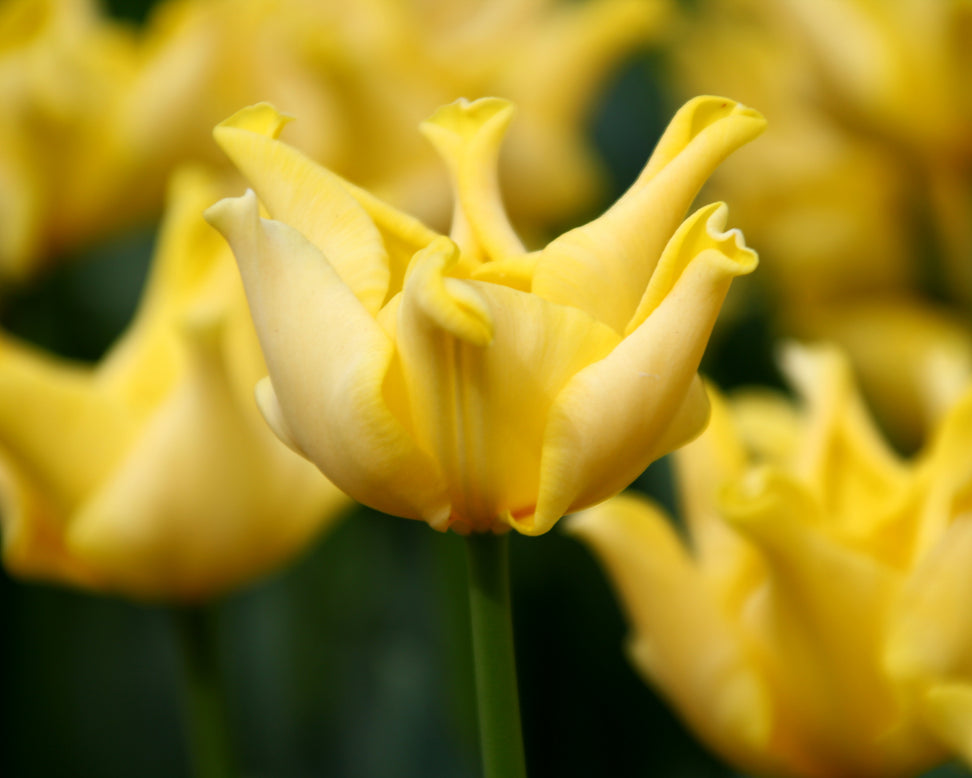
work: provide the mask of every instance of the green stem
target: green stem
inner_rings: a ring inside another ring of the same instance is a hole
[[[235,773],[230,742],[227,710],[221,682],[216,623],[212,612],[205,606],[195,605],[177,608],[174,613],[182,648],[183,660],[185,718],[195,778],[233,778]]]
[[[485,778],[526,778],[517,686],[510,601],[508,535],[496,535],[489,533],[473,533],[466,538],[474,663],[479,717],[480,743]]]

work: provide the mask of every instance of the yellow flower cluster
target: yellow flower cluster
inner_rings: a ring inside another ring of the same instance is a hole
[[[790,348],[784,365],[800,396],[800,403],[766,391],[744,393],[727,401],[714,396],[710,428],[675,456],[688,538],[683,540],[659,508],[641,497],[623,495],[575,517],[570,527],[598,553],[615,583],[633,628],[628,652],[636,667],[665,695],[706,742],[735,765],[758,774],[807,778],[843,775],[886,777],[916,775],[955,753],[972,762],[972,622],[967,615],[972,572],[972,390],[948,413],[927,449],[912,462],[903,461],[880,439],[853,385],[848,364],[834,350]]]
[[[691,101],[676,115],[637,181],[605,215],[554,240],[540,251],[527,252],[507,220],[496,180],[500,143],[513,112],[510,103],[495,98],[449,104],[422,126],[449,169],[457,201],[452,231],[447,238],[349,184],[277,139],[286,119],[265,103],[240,112],[216,128],[216,139],[257,191],[216,204],[206,215],[233,245],[271,376],[257,390],[263,413],[280,438],[315,463],[338,486],[367,506],[461,532],[514,529],[529,534],[546,533],[563,514],[602,500],[628,485],[649,463],[699,433],[708,415],[707,399],[695,371],[731,279],[754,269],[757,260],[736,230],[725,231],[725,205],[707,206],[681,222],[699,187],[722,159],[763,130],[762,116],[729,100],[707,97]]]
[[[835,340],[848,350],[882,421],[910,445],[916,445],[957,395],[954,390],[972,378],[972,202],[972,58],[972,10],[965,0],[820,0],[785,0],[771,4],[754,0],[703,0],[687,23],[685,39],[674,51],[680,85],[687,92],[716,90],[761,108],[771,127],[759,149],[741,153],[714,182],[713,195],[732,201],[747,236],[762,249],[771,303],[789,332],[805,337]]]
[[[461,96],[499,95],[521,102],[524,114],[512,136],[503,172],[513,212],[533,232],[593,202],[601,173],[584,137],[584,120],[605,74],[629,52],[657,35],[665,16],[664,0],[599,0],[573,5],[545,2],[444,3],[314,2],[307,0],[163,0],[141,31],[104,19],[93,0],[9,0],[0,11],[0,277],[23,279],[52,257],[158,211],[169,174],[182,161],[221,163],[209,133],[213,125],[244,105],[263,99],[301,108],[302,124],[294,140],[302,150],[353,180],[441,225],[448,219],[448,185],[429,150],[415,136],[413,127],[439,105]],[[548,181],[545,197],[524,194],[525,182]]]

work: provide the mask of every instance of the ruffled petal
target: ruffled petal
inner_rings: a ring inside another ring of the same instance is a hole
[[[750,253],[730,257],[708,248],[690,261],[670,291],[646,319],[605,358],[586,367],[569,382],[553,404],[544,440],[540,490],[536,514],[531,523],[519,523],[516,529],[529,534],[543,532],[564,513],[595,503],[621,490],[672,446],[686,442],[703,430],[708,411],[704,393],[696,390],[689,405],[685,404],[712,327],[732,278],[753,268],[755,257]]]
[[[485,98],[470,102],[462,98],[439,109],[419,128],[433,144],[446,163],[450,173],[455,199],[455,210],[453,218],[453,236],[463,251],[483,260],[503,259],[524,254],[525,250],[510,224],[504,208],[498,181],[498,161],[500,145],[515,110],[510,102],[497,98]]]
[[[687,103],[673,119],[640,177],[617,203],[601,217],[556,239],[541,252],[533,283],[533,292],[552,301],[581,308],[622,333],[636,310],[668,240],[672,236],[701,185],[724,158],[763,131],[765,120],[756,112],[731,101],[712,97],[700,97]]]
[[[593,548],[611,577],[633,630],[629,645],[632,660],[650,683],[657,685],[706,742],[734,763],[762,774],[774,774],[773,764],[768,754],[774,719],[772,700],[764,678],[748,656],[736,627],[729,621],[665,516],[651,502],[633,495],[620,495],[570,518],[566,527]]]
[[[449,508],[440,471],[434,461],[419,449],[399,419],[391,413],[385,394],[385,379],[394,355],[394,344],[317,249],[294,229],[274,221],[260,219],[257,199],[251,191],[241,198],[222,200],[206,212],[207,219],[228,238],[236,256],[277,399],[293,441],[339,488],[366,505],[397,515],[440,522],[449,516]]]
[[[576,309],[554,305],[531,295],[493,284],[460,280],[444,275],[457,260],[458,248],[444,238],[416,256],[401,303],[396,330],[402,368],[420,446],[435,453],[450,485],[456,529],[493,529],[507,512],[517,516],[532,514],[537,492],[540,449],[549,405],[565,383],[585,365],[606,355],[620,340],[615,333]]]

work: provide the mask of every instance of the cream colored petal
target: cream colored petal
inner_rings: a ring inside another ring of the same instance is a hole
[[[444,275],[457,259],[457,248],[444,238],[416,256],[399,309],[397,333],[402,368],[417,435],[423,448],[434,452],[449,481],[456,529],[486,530],[497,525],[508,511],[515,516],[531,515],[536,501],[539,461],[545,421],[553,398],[576,371],[607,354],[618,342],[617,334],[575,309],[554,305],[534,296],[493,284],[460,280]]]
[[[433,144],[449,168],[456,204],[454,216],[453,235],[463,250],[488,260],[516,257],[525,253],[525,249],[513,230],[504,210],[497,173],[500,144],[514,113],[514,106],[507,101],[496,98],[485,98],[470,102],[462,98],[439,109],[419,128]],[[458,237],[468,230],[472,241],[467,245]]]
[[[251,408],[238,406],[221,351],[224,334],[218,321],[188,323],[185,336],[185,378],[157,411],[124,461],[77,515],[66,538],[72,552],[99,570],[107,588],[142,597],[191,600],[206,598],[265,572],[299,549],[339,505],[327,492],[337,492],[309,464],[287,454],[290,465],[281,466],[279,443],[269,435]]]
[[[272,218],[288,224],[302,234],[326,256],[331,265],[368,311],[374,314],[385,300],[390,280],[389,259],[380,232],[362,207],[337,177],[293,148],[276,139],[287,119],[268,104],[262,103],[242,110],[216,127],[214,136],[219,144],[255,189]]]
[[[748,255],[737,261],[709,248],[692,259],[661,303],[610,355],[584,369],[570,381],[554,402],[544,440],[540,492],[533,527],[517,526],[520,531],[543,532],[563,514],[601,500],[623,489],[654,460],[667,453],[667,446],[686,442],[702,430],[708,412],[704,392],[696,391],[692,407],[684,406],[712,327],[733,276],[752,269],[752,257]]]
[[[581,308],[622,333],[639,304],[663,251],[701,185],[726,156],[761,132],[766,123],[758,113],[725,99],[705,97],[688,102],[675,116],[643,173],[622,198],[600,218],[561,236],[542,250],[534,278],[533,291],[552,301]]]
[[[771,773],[770,743],[774,724],[773,703],[764,678],[748,656],[739,635],[678,538],[667,518],[650,502],[634,495],[621,495],[567,519],[567,527],[594,550],[610,576],[631,625],[630,657],[642,674],[666,696],[704,741],[733,763],[761,773]]]
[[[295,230],[274,221],[260,219],[258,201],[252,191],[242,198],[223,200],[207,211],[207,218],[227,237],[237,258],[276,397],[294,442],[338,487],[362,503],[395,515],[441,521],[448,517],[449,509],[439,468],[431,458],[420,450],[391,411],[384,393],[385,378],[395,353],[393,343],[341,280],[324,256]]]

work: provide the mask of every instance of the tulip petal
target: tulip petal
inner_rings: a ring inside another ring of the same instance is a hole
[[[43,483],[36,483],[30,475],[18,466],[14,458],[0,449],[0,524],[3,540],[3,564],[9,572],[19,577],[50,580],[82,586],[96,586],[99,579],[97,572],[72,554],[65,544],[66,515],[64,511],[51,503],[45,492]]]
[[[315,163],[295,149],[276,139],[287,119],[268,104],[262,103],[242,110],[216,127],[214,136],[219,144],[255,189],[272,217],[285,222],[297,230],[324,253],[331,265],[370,313],[374,314],[385,300],[390,281],[389,259],[381,234],[362,206],[350,193],[339,177]]]
[[[541,252],[533,283],[533,292],[554,302],[578,307],[623,333],[646,289],[665,246],[702,184],[724,158],[760,133],[766,124],[759,113],[728,100],[703,96],[687,103],[676,115],[638,180],[603,216],[554,240]]]
[[[461,99],[440,108],[420,126],[421,131],[433,144],[449,168],[456,202],[453,229],[453,236],[465,253],[478,254],[480,247],[488,260],[516,257],[526,252],[509,223],[500,193],[498,177],[498,161],[500,144],[515,111],[513,104],[498,98],[484,98],[471,102]],[[471,234],[472,242],[462,240],[467,229]]]
[[[967,763],[972,763],[972,682],[963,683],[943,683],[932,686],[924,696],[922,708],[926,725],[943,744]]]
[[[41,490],[60,514],[68,515],[120,457],[134,432],[133,419],[109,397],[98,391],[91,369],[54,358],[5,336],[0,336],[0,437],[8,454]]]
[[[727,618],[666,517],[649,500],[625,493],[569,518],[567,528],[594,549],[610,575],[633,630],[630,645],[630,658],[650,683],[657,685],[706,742],[737,765],[744,765],[759,773],[773,773],[766,755],[773,726],[773,708],[766,682],[749,658],[737,629]]]
[[[738,229],[725,230],[728,214],[728,210],[724,203],[713,203],[698,210],[683,222],[667,244],[636,310],[625,329],[626,336],[634,331],[658,306],[670,292],[688,264],[702,251],[715,250],[739,266],[739,274],[751,272],[757,265],[757,255],[745,245],[742,234]]]
[[[414,418],[414,427],[424,449],[434,451],[452,487],[453,521],[457,529],[487,530],[508,514],[531,514],[536,500],[540,449],[546,417],[552,400],[564,385],[583,366],[606,355],[619,341],[617,335],[579,310],[551,304],[535,296],[494,284],[449,278],[443,275],[457,259],[455,246],[444,239],[417,254],[402,297],[396,331],[404,380]]]
[[[239,407],[221,351],[224,339],[219,321],[186,322],[183,348],[188,365],[184,378],[148,422],[136,445],[74,518],[66,540],[73,553],[97,567],[106,587],[144,597],[195,600],[215,594],[279,563],[303,544],[327,516],[321,491],[337,492],[309,464],[304,468],[281,459],[280,447],[250,407]],[[288,504],[287,516],[277,515],[281,504]]]
[[[909,578],[897,603],[889,632],[886,654],[886,665],[896,677],[909,681],[956,677],[972,678],[972,621],[967,617],[972,596],[972,514],[966,514],[955,520],[941,535],[937,543],[925,556]]]
[[[792,344],[784,351],[782,360],[785,372],[805,401],[810,420],[806,429],[807,439],[801,447],[800,460],[792,464],[818,490],[825,509],[821,515],[826,521],[825,530],[835,538],[850,543],[867,543],[876,538],[897,515],[896,508],[907,496],[909,484],[905,468],[882,438],[871,420],[855,386],[849,363],[843,355],[828,347],[807,348]]]
[[[544,439],[542,472],[536,517],[517,525],[517,530],[530,534],[544,532],[563,514],[600,501],[626,487],[649,463],[698,434],[703,429],[709,408],[703,391],[695,390],[686,401],[712,327],[733,276],[752,270],[752,256],[728,257],[708,248],[690,261],[667,296],[647,318],[605,358],[588,366],[571,380],[554,402]]]
[[[392,341],[344,283],[319,250],[289,226],[260,218],[256,196],[249,191],[244,197],[220,201],[206,212],[207,219],[227,237],[237,258],[255,324],[268,365],[271,380],[294,444],[341,489],[365,505],[397,515],[440,522],[449,516],[449,508],[439,468],[430,457],[419,449],[399,419],[392,414],[384,394],[386,377],[395,354]]]
[[[851,731],[877,737],[899,725],[902,711],[879,666],[883,632],[897,586],[896,572],[873,559],[836,543],[819,530],[821,507],[801,483],[782,471],[767,467],[754,470],[743,480],[724,490],[721,508],[734,527],[759,548],[769,574],[766,596],[746,614],[754,641],[777,680],[780,694],[801,701],[798,731],[824,733],[833,740],[829,744],[817,743],[821,749],[849,749],[841,727],[833,727],[833,721],[855,722]],[[861,667],[873,668],[871,672],[861,672]]]

